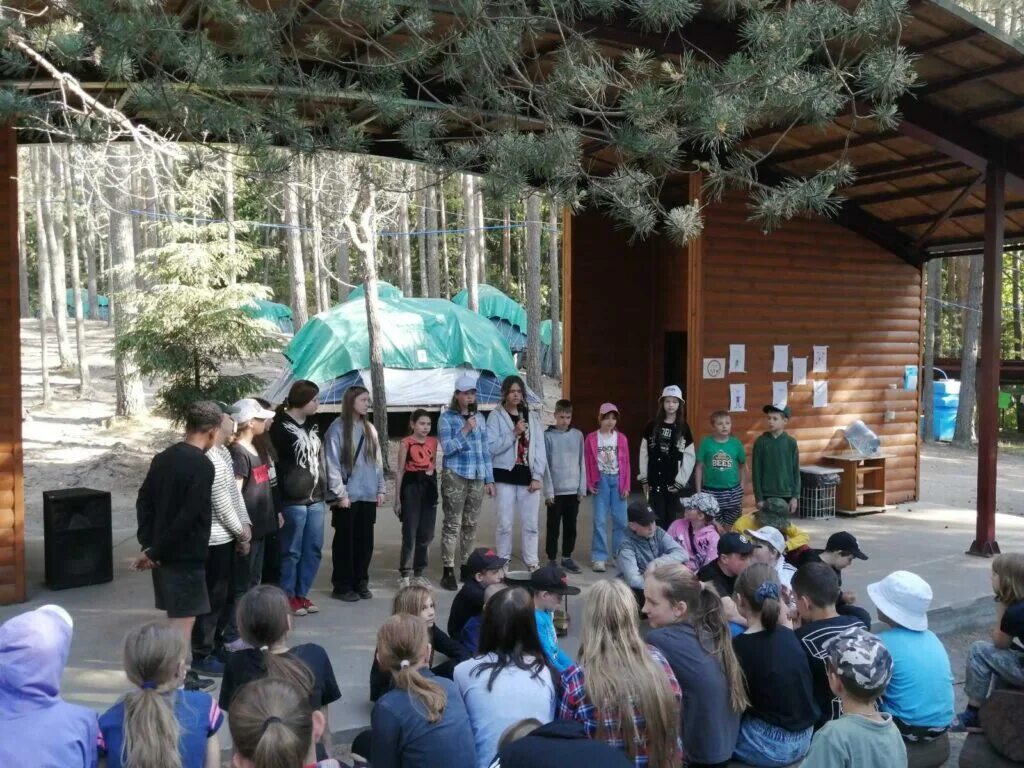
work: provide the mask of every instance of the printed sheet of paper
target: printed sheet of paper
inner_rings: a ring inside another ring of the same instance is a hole
[[[792,360],[792,385],[806,385],[807,365],[807,357],[794,357]]]
[[[772,404],[779,407],[785,407],[788,402],[788,386],[786,381],[776,381],[772,383]]]
[[[813,407],[818,408],[826,407],[828,404],[828,381],[813,381]]]
[[[827,368],[828,346],[816,346],[813,347],[813,363],[812,372],[816,374],[819,373],[827,373]]]
[[[703,363],[703,379],[724,379],[726,370],[725,358],[704,358]]]
[[[745,345],[741,344],[730,344],[729,349],[729,373],[745,373]]]
[[[788,371],[789,353],[789,345],[774,345],[774,349],[772,373],[783,373]]]
[[[746,384],[742,383],[730,384],[730,401],[729,410],[732,412],[742,412],[746,411],[745,405],[746,389]]]

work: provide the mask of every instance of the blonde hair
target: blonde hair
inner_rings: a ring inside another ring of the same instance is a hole
[[[406,614],[418,617],[422,611],[426,609],[428,602],[434,599],[432,590],[428,587],[417,584],[402,587],[395,596],[392,607],[392,615]]]
[[[272,585],[258,585],[245,593],[239,601],[236,611],[238,629],[243,640],[261,653],[261,660],[267,677],[285,680],[306,691],[307,697],[311,694],[315,683],[312,673],[302,661],[284,653],[274,653],[272,648],[286,639],[289,629],[289,617],[291,613],[287,596],[280,588]]]
[[[1024,553],[1005,553],[995,557],[992,564],[992,569],[998,578],[998,588],[996,594],[998,600],[1007,605],[1024,600]]]
[[[188,662],[190,648],[182,633],[165,622],[150,622],[130,632],[124,642],[124,667],[127,677],[137,688],[124,697],[123,743],[121,761],[127,768],[182,768],[179,747],[180,728],[173,709],[173,700],[158,690],[167,684],[176,682],[182,666]]]
[[[694,574],[681,564],[659,564],[647,577],[657,585],[665,599],[674,604],[682,602],[687,606],[687,622],[691,624],[702,649],[715,658],[723,671],[729,690],[731,710],[741,714],[749,705],[744,674],[733,649],[731,635],[720,597],[712,589],[703,589]]]
[[[586,599],[580,641],[579,662],[585,673],[586,696],[599,712],[597,738],[606,741],[612,734],[605,722],[611,715],[622,733],[625,751],[632,761],[636,758],[637,744],[646,741],[650,768],[669,768],[678,764],[679,705],[671,690],[664,670],[652,657],[640,634],[636,600],[628,586],[619,579],[599,581],[592,587]],[[646,735],[638,734],[632,714],[635,708],[646,722]]]
[[[229,711],[229,727],[234,747],[238,754],[253,762],[255,768],[291,768],[304,765],[313,741],[313,711],[307,693],[286,680],[263,678],[242,686],[232,700]]]
[[[428,723],[437,723],[441,718],[447,705],[447,695],[440,685],[424,677],[418,669],[429,644],[426,624],[420,618],[405,614],[397,614],[388,618],[381,627],[377,636],[377,656],[381,667],[393,675],[395,688],[405,691],[423,705]]]

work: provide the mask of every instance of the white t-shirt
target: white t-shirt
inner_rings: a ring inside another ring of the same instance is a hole
[[[599,430],[597,436],[597,462],[600,473],[606,475],[613,475],[617,476],[619,472],[617,453],[618,441],[618,433],[614,431],[607,435]]]
[[[523,719],[534,718],[546,725],[554,719],[556,704],[556,690],[550,672],[547,668],[534,678],[533,672],[513,666],[506,667],[497,676],[490,691],[487,686],[493,670],[487,669],[475,675],[475,670],[483,664],[495,661],[498,657],[493,653],[462,662],[455,667],[454,680],[463,698],[470,720],[475,739],[478,768],[487,768],[495,757],[500,736],[509,726]]]

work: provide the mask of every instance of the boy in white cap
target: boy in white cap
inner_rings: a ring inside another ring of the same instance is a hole
[[[892,627],[878,635],[894,660],[894,675],[881,701],[881,710],[892,714],[895,724],[907,742],[929,741],[947,732],[954,716],[953,678],[948,654],[938,637],[928,629],[927,612],[932,599],[932,589],[922,578],[908,571],[896,571],[867,587],[867,591],[878,611],[878,619]]]
[[[643,439],[640,446],[638,479],[642,483],[650,505],[654,511],[660,527],[666,530],[676,517],[680,494],[690,496],[691,481],[696,463],[696,456],[692,433],[681,410],[685,403],[681,389],[675,385],[669,385],[663,389],[655,419],[645,427]]]

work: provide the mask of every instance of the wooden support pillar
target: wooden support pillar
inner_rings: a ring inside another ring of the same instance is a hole
[[[986,173],[986,183],[984,230],[984,272],[982,300],[981,359],[977,385],[978,423],[978,456],[976,536],[967,553],[980,556],[992,556],[999,553],[999,547],[995,539],[995,517],[997,478],[998,410],[998,390],[1000,375],[1001,345],[1001,288],[1005,206],[1005,170],[990,163]]]

